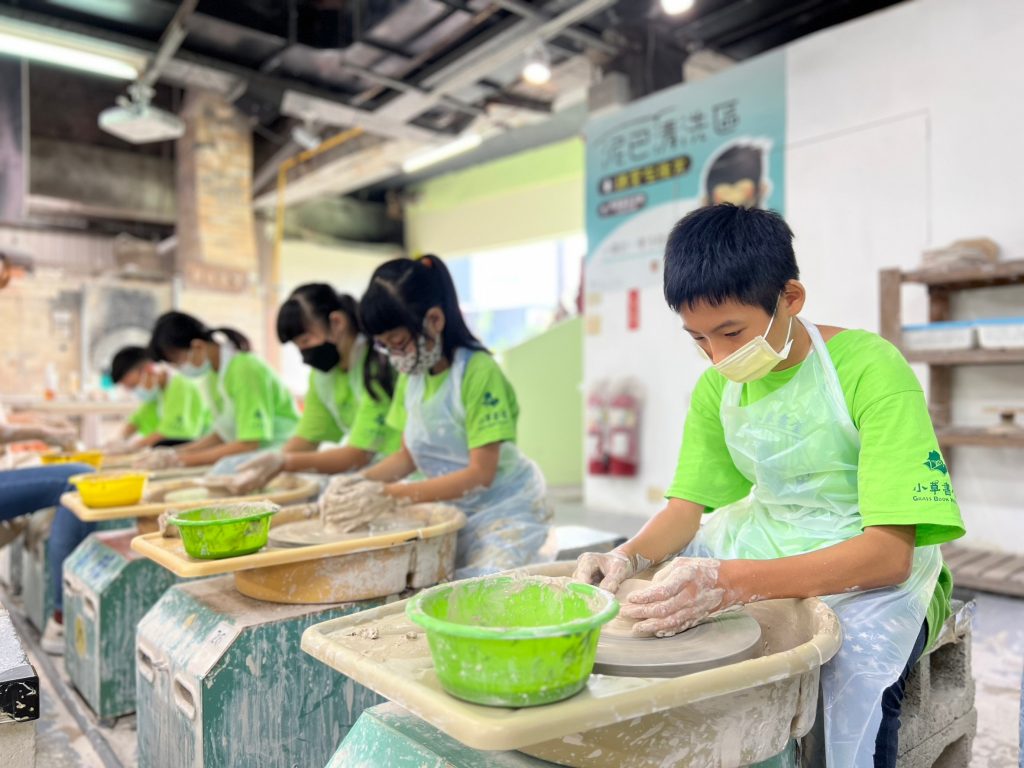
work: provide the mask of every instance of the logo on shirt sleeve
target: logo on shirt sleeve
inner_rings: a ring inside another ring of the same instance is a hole
[[[917,482],[912,491],[912,500],[916,502],[956,502],[956,497],[948,478],[948,470],[939,451],[930,451],[926,460],[922,466],[943,476],[946,481],[934,480],[927,482]]]
[[[489,407],[496,407],[500,402],[500,400],[492,395],[490,391],[484,393],[483,400],[483,404]]]
[[[923,465],[929,469],[940,473],[945,476],[948,475],[948,470],[939,452],[937,451],[931,451]]]

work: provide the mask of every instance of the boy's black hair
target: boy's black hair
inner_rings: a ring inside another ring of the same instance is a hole
[[[459,347],[488,351],[469,329],[460,309],[454,283],[448,269],[438,256],[429,255],[416,260],[401,258],[384,263],[376,269],[361,302],[361,317],[364,329],[369,335],[377,335],[399,328],[405,328],[415,337],[422,335],[425,315],[433,307],[440,307],[446,317],[443,333],[443,354],[448,361],[452,361],[454,352]]]
[[[114,355],[111,365],[111,379],[116,384],[120,383],[133,369],[151,360],[148,350],[139,346],[128,346],[121,349]]]
[[[754,181],[757,196],[760,197],[760,187],[763,170],[763,160],[761,148],[755,145],[747,144],[739,144],[732,146],[716,157],[707,174],[706,181],[706,195],[709,202],[713,201],[713,189],[719,184],[732,184],[745,179]]]
[[[199,339],[206,342],[213,342],[215,332],[223,333],[239,351],[246,352],[251,351],[251,345],[247,337],[239,331],[227,327],[209,328],[197,318],[186,313],[175,311],[169,311],[160,316],[155,324],[149,346],[149,353],[155,361],[168,361],[172,350],[189,350],[192,340]]]
[[[774,314],[779,297],[788,281],[800,278],[792,244],[793,232],[777,212],[721,204],[697,209],[683,218],[673,227],[666,244],[664,262],[664,294],[669,307],[676,313],[681,307],[703,302],[716,306],[730,299],[752,306],[760,306],[769,314]]]
[[[309,283],[297,287],[279,309],[277,320],[277,335],[282,344],[289,342],[309,331],[312,323],[319,322],[329,328],[329,317],[332,312],[340,311],[347,317],[354,334],[364,333],[359,315],[359,304],[352,295],[339,293],[331,286],[324,283]],[[363,369],[363,386],[375,401],[383,394],[389,397],[394,393],[394,372],[385,357],[374,349],[373,344],[367,344]]]

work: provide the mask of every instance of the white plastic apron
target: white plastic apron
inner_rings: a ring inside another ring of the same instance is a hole
[[[364,336],[359,335],[351,348],[349,371],[343,371],[338,367],[326,373],[313,368],[311,379],[315,392],[334,420],[339,429],[346,435],[350,432],[353,425],[344,421],[336,398],[335,375],[347,376],[349,387],[349,397],[353,399],[358,403],[364,395],[363,378],[363,368],[367,341]]]
[[[211,409],[213,413],[213,431],[226,443],[237,442],[237,426],[235,405],[226,388],[226,377],[230,362],[239,351],[231,342],[219,341],[219,368],[215,375],[215,381],[220,401],[220,409],[216,409],[216,399],[211,397]],[[294,428],[294,420],[274,418],[271,440],[261,444],[261,449],[279,447],[287,440]]]
[[[468,516],[467,526],[459,533],[456,576],[461,579],[526,565],[534,559],[547,538],[551,515],[545,499],[546,485],[540,469],[511,442],[503,442],[498,470],[491,487],[470,493],[454,502]],[[405,444],[420,471],[430,478],[450,474],[469,466],[465,410],[462,401],[462,382],[472,350],[460,347],[455,353],[450,374],[430,400],[425,399],[425,375],[409,375],[405,398],[407,420],[404,435]]]
[[[836,371],[820,333],[814,325],[804,322],[814,349],[788,384],[752,404],[740,406],[742,385],[728,382],[722,396],[721,415],[727,445],[734,464],[753,485],[749,497],[710,513],[684,555],[737,559],[772,559],[814,551],[855,537],[863,531],[858,504],[857,476],[860,439],[848,411]],[[895,682],[907,664],[933,594],[942,563],[938,546],[916,547],[910,578],[900,586],[822,598],[839,616],[845,636],[840,651],[821,671],[827,763],[832,768],[870,768],[873,764],[874,745],[881,718],[881,693]]]

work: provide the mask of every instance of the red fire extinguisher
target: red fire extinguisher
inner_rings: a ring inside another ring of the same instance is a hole
[[[603,383],[598,383],[589,393],[587,401],[587,470],[590,475],[607,475],[609,470],[609,458],[607,452],[607,393]]]
[[[629,477],[636,476],[639,466],[639,455],[640,451],[639,434],[641,410],[642,406],[640,398],[627,386],[620,390],[610,401],[608,411],[608,437],[609,473],[614,476]]]

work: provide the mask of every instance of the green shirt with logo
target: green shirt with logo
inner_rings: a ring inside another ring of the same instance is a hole
[[[375,397],[371,396],[363,386],[352,387],[349,374],[336,367],[326,374],[329,379],[338,419],[324,403],[315,384],[315,377],[325,375],[315,371],[311,371],[304,409],[295,436],[313,443],[328,442],[339,442],[345,437],[345,444],[367,451],[387,455],[397,450],[401,444],[401,432],[388,426],[386,422],[392,399],[374,381]],[[362,382],[362,364],[354,373]]]
[[[519,409],[514,390],[497,363],[489,353],[482,351],[474,351],[467,362],[462,384],[461,397],[466,416],[467,448],[472,449],[499,442],[515,442]],[[405,396],[408,380],[407,375],[399,375],[387,420],[388,425],[399,431],[404,431],[407,416],[405,405]],[[426,375],[425,398],[429,400],[436,394],[450,374],[450,368],[437,375]]]
[[[256,441],[263,447],[281,444],[291,436],[300,420],[293,397],[276,373],[257,355],[247,352],[239,352],[230,359],[224,378],[224,389],[234,408],[235,440],[243,442]],[[210,373],[207,378],[212,410],[215,416],[223,410],[224,405],[216,373]]]
[[[156,433],[169,440],[195,440],[206,434],[211,428],[211,415],[199,385],[184,376],[171,374],[165,388],[159,391],[155,400],[142,404],[129,420],[144,438]]]
[[[960,537],[966,531],[933,427],[921,385],[898,349],[878,335],[858,330],[844,330],[826,342],[850,415],[861,439],[858,467],[858,498],[863,527],[883,525],[916,525],[916,546],[940,544]],[[695,387],[688,412],[675,477],[665,496],[693,501],[712,510],[746,498],[752,485],[736,468],[727,449],[720,414],[721,401],[726,379],[714,369],[708,369]],[[930,646],[951,610],[952,575],[944,564],[927,615]],[[799,364],[743,386],[741,405],[752,403],[786,385],[799,371]]]

